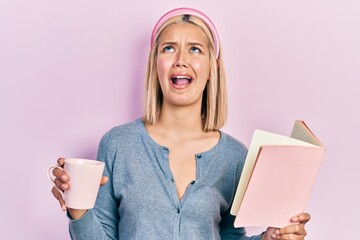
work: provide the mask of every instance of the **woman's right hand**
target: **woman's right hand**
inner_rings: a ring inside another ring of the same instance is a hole
[[[73,209],[69,208],[69,209],[66,207],[65,202],[62,195],[59,191],[58,188],[59,189],[63,191],[67,190],[71,187],[70,186],[68,182],[69,181],[69,177],[65,172],[58,168],[54,168],[52,174],[53,172],[54,178],[55,176],[54,182],[58,189],[54,187],[52,189],[52,193],[54,197],[58,200],[61,207],[63,211],[69,210],[68,211],[72,219],[78,219],[82,217],[86,212],[88,210]],[[65,158],[59,158],[57,161],[58,165],[63,168],[65,162]],[[108,179],[107,177],[103,176],[100,184],[101,186],[107,183]]]
[[[53,196],[58,200],[63,211],[66,211],[67,209],[62,195],[59,191],[58,189],[63,191],[69,189],[69,183],[68,185],[69,177],[64,171],[63,171],[58,168],[54,168],[52,172],[54,176],[55,177],[54,182],[57,188],[58,188],[57,190],[53,185],[52,192]],[[63,158],[59,158],[57,161],[58,165],[63,168],[64,167],[65,159]]]

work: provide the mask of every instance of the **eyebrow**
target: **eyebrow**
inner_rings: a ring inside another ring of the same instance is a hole
[[[204,45],[198,42],[188,42],[187,45],[194,46],[199,46],[205,48]]]
[[[186,43],[186,45],[191,46],[199,46],[204,48],[204,45],[198,42],[190,42]],[[177,42],[175,41],[166,41],[168,42],[164,42],[160,44],[160,46],[169,45],[177,45]]]
[[[177,42],[173,41],[175,42],[169,41],[165,42],[162,43],[158,45],[161,45],[159,46],[170,45],[177,45]]]

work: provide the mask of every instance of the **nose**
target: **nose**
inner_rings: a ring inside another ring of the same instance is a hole
[[[187,54],[183,51],[178,51],[176,57],[174,64],[174,67],[179,67],[177,68],[186,67],[184,68],[188,67],[188,63]]]

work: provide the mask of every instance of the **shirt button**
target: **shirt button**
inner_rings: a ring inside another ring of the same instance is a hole
[[[191,180],[191,185],[195,184],[195,180],[193,180],[192,182]]]
[[[196,158],[197,157],[199,159],[203,156],[201,154],[197,154]]]
[[[180,209],[178,207],[177,211],[178,215],[180,213]]]

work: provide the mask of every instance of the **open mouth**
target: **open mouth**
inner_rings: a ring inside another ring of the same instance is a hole
[[[192,80],[192,78],[188,76],[175,76],[171,78],[173,84],[175,85],[182,86],[190,84]]]

